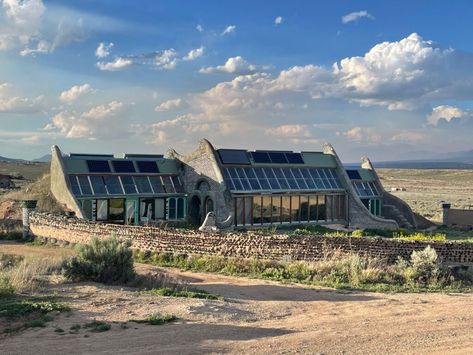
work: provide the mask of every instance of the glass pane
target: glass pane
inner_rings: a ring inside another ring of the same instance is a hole
[[[77,177],[74,175],[68,175],[71,188],[73,194],[77,196],[81,195],[81,191],[79,187],[78,180],[77,182]]]
[[[282,218],[282,222],[290,222],[290,215],[291,211],[290,206],[290,196],[282,196],[282,205],[281,210]]]
[[[82,208],[85,219],[92,220],[92,200],[83,200],[82,203]]]
[[[237,174],[240,179],[245,178],[246,178],[246,176],[245,172],[243,168],[236,168]]]
[[[327,220],[326,206],[325,203],[325,197],[324,195],[320,195],[319,197],[318,195],[318,220],[323,221]]]
[[[96,220],[99,221],[103,221],[108,219],[108,200],[97,200],[97,212]]]
[[[244,218],[245,225],[250,225],[253,223],[252,220],[253,211],[252,210],[253,205],[252,202],[253,202],[253,198],[251,197],[245,197],[244,200]]]
[[[252,190],[260,190],[261,188],[257,179],[248,179],[249,182]]]
[[[174,198],[170,198],[169,200],[168,198],[169,214],[169,219],[176,219],[176,199]]]
[[[271,211],[272,213],[271,204],[271,196],[270,196],[267,195],[262,197],[263,221],[263,223],[267,223],[267,224],[271,223]]]
[[[107,190],[106,190],[104,181],[102,176],[90,176],[90,179],[95,196],[96,195],[105,195],[107,194]]]
[[[161,177],[163,182],[165,192],[168,193],[175,193],[175,190],[171,180],[170,176],[163,176]]]
[[[137,193],[134,182],[131,176],[120,176],[120,179],[122,183],[125,194],[135,194]]]
[[[157,198],[159,199],[155,199],[155,219],[165,219],[165,199],[163,198]]]
[[[235,209],[236,207],[235,213],[236,221],[236,225],[244,225],[244,198],[242,197],[239,197],[235,198]]]
[[[114,195],[124,194],[118,178],[117,176],[104,176],[104,180],[109,194]]]
[[[154,199],[140,199],[140,221],[148,221],[154,219]]]
[[[92,195],[92,191],[88,177],[88,176],[83,175],[79,175],[78,178],[79,184],[82,191],[82,195]]]
[[[181,193],[185,193],[184,188],[181,182],[181,180],[179,176],[172,176],[171,179],[175,188],[176,192]]]
[[[329,195],[327,195],[326,198],[326,220],[329,221],[333,220],[333,210],[334,206],[333,201],[333,196]]]
[[[300,218],[301,222],[306,222],[308,221],[309,213],[309,205],[308,196],[304,195],[302,195],[300,201]]]
[[[245,170],[246,176],[250,179],[256,179],[256,177],[255,173],[252,168],[246,168]]]
[[[232,180],[236,190],[238,191],[242,191],[243,190],[243,186],[238,178]]]
[[[309,220],[312,221],[317,221],[317,205],[318,199],[317,195],[310,195],[309,198]]]
[[[281,196],[273,196],[272,199],[272,222],[275,223],[280,223],[281,221]]]
[[[112,221],[120,222],[124,222],[125,218],[125,200],[123,199],[110,199],[109,215],[109,219]]]
[[[136,205],[135,201],[127,201],[126,204],[126,224],[129,225],[134,225],[135,223],[135,209],[136,209],[135,205]]]
[[[177,201],[177,218],[180,219],[184,218],[184,198],[178,198]]]
[[[159,176],[149,176],[149,179],[152,187],[155,194],[162,193],[164,193],[164,190],[161,179]]]
[[[238,178],[238,176],[237,172],[235,168],[228,168],[228,171],[231,177],[234,178]]]
[[[262,219],[261,214],[262,213],[261,196],[254,196],[253,199],[253,224],[260,224],[262,223]]]
[[[139,193],[151,193],[154,191],[152,191],[150,183],[147,176],[133,176],[133,179],[137,188]]]
[[[298,223],[300,220],[300,209],[299,196],[292,196],[291,199],[291,219],[292,223]]]
[[[251,190],[251,187],[249,181],[247,180],[249,179],[244,178],[240,179],[240,181],[243,187],[243,190]]]

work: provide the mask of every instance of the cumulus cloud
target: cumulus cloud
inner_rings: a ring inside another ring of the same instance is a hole
[[[63,91],[60,95],[59,99],[64,102],[68,103],[72,102],[76,100],[80,97],[89,93],[93,92],[92,88],[89,84],[85,83],[87,84],[72,86],[70,89]]]
[[[283,17],[279,16],[277,16],[274,21],[275,25],[279,25],[282,24],[283,20]]]
[[[113,101],[107,104],[95,106],[84,112],[80,113],[66,110],[60,112],[53,117],[50,122],[44,129],[48,131],[57,131],[67,138],[85,138],[94,139],[100,137],[109,137],[120,133],[119,128],[120,120],[119,113],[121,113],[124,107],[124,103],[117,101]],[[112,124],[114,129],[110,130]]]
[[[107,57],[110,53],[111,49],[115,45],[111,42],[107,44],[103,42],[100,42],[95,52],[96,57],[99,58],[103,58]]]
[[[342,16],[342,23],[345,24],[351,22],[357,21],[362,18],[366,18],[374,20],[375,18],[370,14],[366,11],[364,10],[362,11],[352,12],[346,15]]]
[[[240,56],[235,56],[237,57],[232,57],[228,59],[224,65],[217,66],[213,67],[205,67],[200,69],[199,72],[204,74],[223,73],[236,73],[240,74],[249,73],[253,72],[257,70],[256,66],[247,62],[244,58]]]
[[[134,63],[131,59],[120,57],[119,57],[114,60],[110,62],[97,62],[96,65],[100,70],[105,71],[117,71],[125,69],[125,68],[130,66]]]
[[[362,144],[360,143],[369,144],[377,144],[381,143],[383,139],[380,133],[371,128],[354,127],[344,132],[337,132],[338,134],[343,136],[357,143]]]
[[[427,121],[429,125],[437,125],[442,120],[447,122],[451,122],[456,119],[467,119],[473,117],[473,112],[469,110],[463,110],[459,108],[447,105],[442,105],[433,108],[431,114],[427,117]]]
[[[202,45],[201,47],[194,49],[190,50],[187,55],[182,59],[186,61],[191,61],[196,59],[202,56],[204,53],[205,48]]]
[[[180,98],[169,100],[163,102],[157,106],[156,105],[155,111],[160,112],[174,110],[182,108],[186,106],[186,102]]]
[[[168,69],[173,69],[176,67],[177,61],[177,53],[174,49],[170,48],[172,49],[167,49],[156,53],[154,59],[156,67],[161,68]]]
[[[199,25],[196,26],[196,30],[199,32],[203,32],[204,30],[203,26],[199,24]]]
[[[230,25],[228,26],[222,31],[221,36],[222,36],[233,33],[236,31],[236,26],[234,25]]]
[[[15,94],[12,86],[7,83],[0,84],[0,113],[17,113],[21,114],[36,113],[42,110],[42,104],[44,100],[44,96],[39,96],[35,98],[27,98],[19,96]]]

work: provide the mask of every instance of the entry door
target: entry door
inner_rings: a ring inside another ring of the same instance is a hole
[[[129,225],[134,225],[138,224],[138,200],[134,199],[127,199],[126,204],[126,224]]]

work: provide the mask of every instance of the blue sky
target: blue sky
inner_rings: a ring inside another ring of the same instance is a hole
[[[48,153],[51,144],[58,144],[64,152],[140,152],[161,153],[172,147],[181,152],[190,152],[201,138],[206,137],[218,147],[265,149],[321,150],[323,142],[331,142],[344,161],[355,161],[365,154],[376,160],[405,159],[432,156],[444,151],[459,151],[473,149],[470,136],[473,126],[473,51],[471,14],[473,6],[469,1],[270,1],[78,1],[0,0],[0,156],[35,158]]]

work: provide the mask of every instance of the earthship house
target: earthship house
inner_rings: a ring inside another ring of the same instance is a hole
[[[310,224],[339,224],[359,228],[377,228],[394,229],[400,227],[416,227],[415,217],[406,203],[385,191],[369,159],[363,158],[360,168],[346,170],[331,145],[326,144],[321,152],[265,151],[249,151],[241,149],[215,149],[208,140],[203,139],[196,150],[188,155],[182,155],[171,149],[166,157],[159,155],[124,154],[118,155],[78,154],[63,155],[57,146],[52,146],[51,177],[51,191],[58,201],[80,218],[101,222],[125,224],[170,223],[190,223],[199,226],[210,211],[215,213],[217,227],[222,229],[241,228],[247,229],[272,226]]]

